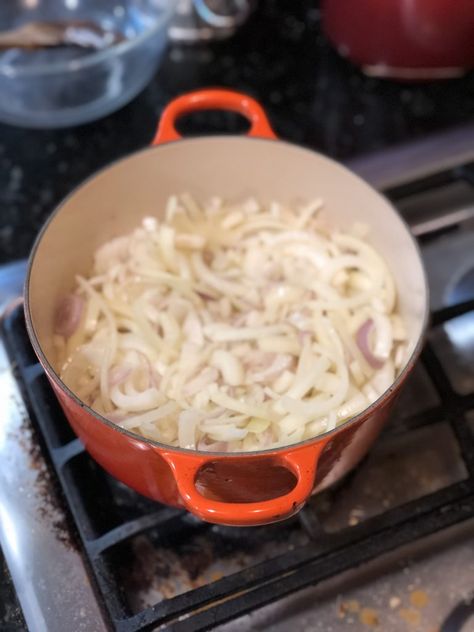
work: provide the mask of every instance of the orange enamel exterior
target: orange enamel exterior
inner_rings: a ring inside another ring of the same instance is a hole
[[[411,369],[418,354],[426,315],[426,285],[415,250],[413,255],[422,294],[413,352],[403,374],[382,398],[354,420],[350,420],[331,432],[303,443],[264,452],[235,454],[211,453],[177,449],[151,441],[120,428],[96,414],[78,400],[61,381],[53,369],[52,353],[49,340],[55,302],[72,282],[58,275],[57,266],[61,262],[50,263],[56,255],[65,258],[64,270],[74,270],[74,263],[67,260],[66,234],[51,228],[65,210],[61,206],[43,230],[32,253],[25,294],[25,306],[27,325],[31,340],[69,422],[93,458],[112,475],[142,494],[163,503],[185,508],[203,520],[220,524],[246,526],[270,523],[289,517],[300,509],[314,490],[318,491],[339,479],[361,460],[379,433],[386,420],[400,386]],[[175,100],[165,109],[153,144],[166,143],[152,151],[161,151],[180,138],[173,125],[179,116],[197,110],[219,108],[239,112],[248,118],[251,124],[249,135],[269,139],[276,138],[260,105],[248,96],[225,90],[206,90],[185,95]],[[221,490],[226,488],[238,500],[229,502],[229,494],[214,492],[204,495],[195,483],[204,466],[213,468],[212,475]],[[275,466],[280,466],[293,474],[295,483],[292,490],[278,484]],[[64,204],[73,204],[80,191],[81,186]],[[270,498],[260,500],[262,489],[268,489]],[[93,188],[100,174],[83,186]],[[109,212],[102,193],[100,199],[104,206],[104,216]],[[228,473],[229,469],[239,473],[235,480]],[[107,218],[113,225],[115,216],[111,215]],[[67,232],[74,230],[72,219]],[[126,160],[137,160],[138,154]]]

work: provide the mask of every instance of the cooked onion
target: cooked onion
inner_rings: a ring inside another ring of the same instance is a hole
[[[57,309],[55,317],[55,333],[68,338],[74,334],[78,327],[83,313],[84,305],[84,298],[76,294],[69,294],[62,299]]]
[[[372,368],[379,369],[383,366],[384,362],[382,359],[376,357],[371,350],[369,337],[374,327],[374,323],[373,319],[367,319],[358,330],[356,336],[356,340],[359,348],[365,358]]]
[[[330,430],[365,409],[392,384],[406,357],[406,331],[396,307],[395,285],[383,259],[369,243],[367,226],[341,233],[324,221],[321,199],[297,209],[273,202],[267,207],[253,199],[228,206],[216,197],[203,207],[188,195],[170,197],[163,220],[147,216],[138,230],[104,244],[95,255],[94,266],[89,278],[78,277],[75,293],[65,297],[58,311],[54,339],[61,377],[89,406],[124,428],[163,443],[203,451],[250,451],[290,444]]]

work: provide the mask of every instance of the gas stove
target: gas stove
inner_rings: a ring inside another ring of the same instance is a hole
[[[348,165],[390,197],[419,239],[430,283],[432,318],[425,349],[388,426],[365,461],[337,487],[313,498],[298,516],[278,525],[241,529],[208,525],[181,511],[149,502],[110,477],[90,458],[66,422],[27,340],[20,298],[26,265],[23,261],[0,268],[0,304],[2,311],[0,357],[0,388],[3,412],[0,428],[0,542],[28,629],[34,632],[172,630],[178,632],[218,629],[222,632],[290,629],[332,632],[379,629],[389,632],[468,632],[474,629],[474,284],[474,127],[465,127],[423,141],[357,159]]]

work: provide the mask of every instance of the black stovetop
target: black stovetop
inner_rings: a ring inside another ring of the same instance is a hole
[[[0,124],[0,262],[25,257],[39,228],[54,206],[76,185],[103,165],[150,142],[163,106],[177,94],[205,86],[226,86],[246,91],[260,100],[267,110],[276,131],[281,137],[319,150],[341,160],[474,120],[474,72],[460,79],[426,84],[404,84],[368,78],[335,53],[321,34],[318,0],[260,0],[257,11],[235,37],[227,41],[187,48],[172,46],[149,86],[131,103],[114,114],[95,123],[74,128],[50,131],[26,130]],[[187,133],[242,130],[240,123],[229,117],[200,114],[183,126]]]
[[[0,629],[4,632],[19,632],[25,630],[26,626],[10,574],[2,553],[0,549]]]

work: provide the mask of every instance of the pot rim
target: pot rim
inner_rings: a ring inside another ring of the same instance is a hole
[[[27,272],[24,285],[24,308],[27,331],[34,349],[46,373],[60,389],[66,393],[73,401],[98,421],[136,441],[143,442],[155,448],[187,455],[199,455],[209,457],[247,458],[257,456],[266,456],[302,448],[329,438],[347,428],[365,420],[378,408],[383,405],[394,391],[398,390],[419,357],[424,341],[429,318],[429,289],[426,271],[423,264],[420,247],[404,218],[400,215],[390,201],[365,180],[341,163],[319,152],[285,140],[239,135],[219,134],[182,138],[142,148],[108,163],[79,183],[55,208],[42,227],[35,240],[28,261]],[[148,152],[153,152],[174,143],[186,144],[210,139],[229,140],[237,139],[254,142],[279,143],[299,150],[312,156],[316,155],[343,170],[363,183],[389,207],[403,225],[415,249],[421,264],[422,280],[425,299],[424,303],[420,334],[412,352],[404,367],[391,385],[371,404],[355,416],[348,419],[331,430],[299,442],[265,450],[232,452],[195,450],[173,446],[140,435],[122,427],[96,412],[77,397],[61,379],[52,366],[42,349],[35,332],[30,309],[30,281],[36,253],[44,236],[52,222],[71,198],[81,189],[86,186],[100,174],[126,161]]]

